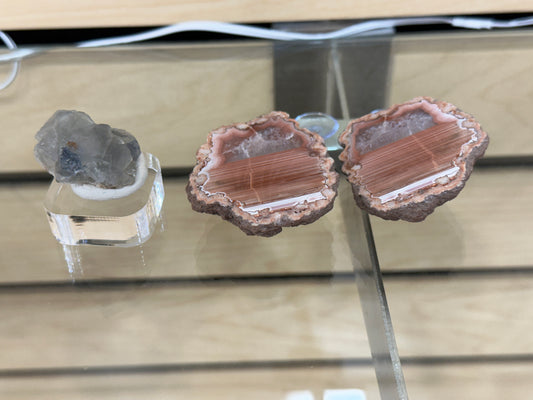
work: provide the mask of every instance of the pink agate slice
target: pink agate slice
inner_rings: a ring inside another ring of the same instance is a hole
[[[338,176],[333,169],[333,160],[327,156],[327,151],[320,136],[298,126],[297,122],[289,118],[287,114],[280,112],[273,112],[248,122],[222,127],[209,133],[207,142],[197,152],[197,164],[190,177],[187,189],[189,200],[196,211],[218,214],[238,226],[245,232],[252,235],[271,236],[280,232],[283,227],[311,223],[332,208],[338,181]]]
[[[340,137],[340,142],[345,148],[340,156],[343,165],[343,169],[352,185],[355,200],[365,210],[386,219],[401,219],[414,222],[423,220],[438,206],[456,196],[463,187],[473,168],[474,162],[483,155],[488,145],[488,136],[474,119],[451,104],[426,97],[419,97],[405,103],[393,106],[386,110],[364,116],[351,122]]]

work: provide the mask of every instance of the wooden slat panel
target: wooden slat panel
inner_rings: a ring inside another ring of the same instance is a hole
[[[533,354],[533,337],[525,333],[533,328],[533,276],[513,276],[494,278],[419,279],[385,280],[385,286],[400,356],[429,356],[511,354]]]
[[[190,0],[171,1],[163,0],[147,3],[140,0],[127,1],[115,0],[111,2],[78,0],[68,2],[56,0],[37,5],[28,0],[3,4],[4,13],[0,19],[0,25],[5,29],[53,28],[106,26],[135,26],[160,25],[189,20],[213,20],[249,22],[260,22],[360,18],[367,18],[418,15],[481,13],[525,12],[533,10],[533,3],[528,0],[509,0],[504,3],[494,0],[473,3],[465,10],[464,3],[457,0],[450,0],[446,2],[409,0],[399,1],[376,0],[372,2],[354,3],[347,0],[342,0],[327,4],[317,1],[290,0],[285,2],[273,1],[234,0],[197,2]]]
[[[191,400],[228,399],[285,400],[291,392],[306,390],[311,391],[317,400],[321,399],[325,389],[356,388],[364,390],[368,400],[379,400],[379,393],[374,371],[372,367],[346,368],[322,368],[314,367],[297,369],[286,368],[275,370],[255,370],[245,369],[234,371],[195,372],[154,374],[137,374],[133,376],[114,375],[106,376],[26,378],[20,379],[2,379],[0,386],[0,397],[8,399],[28,400],[33,399],[45,400],[82,399],[92,400],[96,397],[102,400],[121,399],[184,399]]]
[[[529,363],[505,363],[491,364],[477,363],[472,365],[459,364],[423,366],[419,367],[409,366],[403,368],[408,391],[411,399],[453,400],[499,400],[503,399],[516,400],[527,398],[533,390],[533,381],[531,377],[533,373],[533,365]]]
[[[210,130],[233,122],[246,121],[273,109],[271,45],[256,42],[252,45],[245,44],[202,46],[152,46],[148,48],[100,50],[57,51],[40,55],[24,60],[20,74],[14,84],[0,94],[2,127],[0,138],[0,172],[43,170],[33,156],[34,135],[57,109],[73,109],[86,112],[97,122],[128,130],[137,137],[142,148],[156,155],[164,166],[190,166],[194,164],[196,151],[204,142]]]
[[[373,369],[360,367],[328,368],[313,367],[301,369],[261,370],[250,370],[149,374],[72,377],[21,378],[3,379],[0,388],[0,397],[8,399],[31,400],[92,400],[96,397],[102,400],[120,399],[143,400],[147,398],[164,399],[232,399],[283,400],[293,391],[310,390],[316,400],[320,400],[325,389],[356,388],[364,390],[368,400],[380,399]],[[526,363],[500,363],[493,365],[476,364],[470,365],[461,364],[422,366],[403,366],[407,387],[411,399],[456,400],[519,400],[528,398],[533,390],[533,365]]]
[[[0,282],[54,281],[75,279],[191,276],[239,274],[299,273],[338,271],[351,271],[350,255],[340,203],[336,204],[333,210],[313,224],[285,229],[281,234],[269,239],[245,236],[238,228],[216,216],[192,212],[185,194],[185,180],[166,180],[165,231],[154,236],[143,247],[127,249],[83,247],[80,252],[84,258],[83,272],[69,273],[61,248],[52,236],[41,204],[46,190],[46,185],[0,186],[0,213],[5,229],[0,231],[2,273]],[[506,169],[502,170],[476,170],[461,194],[454,200],[440,207],[422,223],[387,221],[371,217],[379,257],[383,271],[420,269],[493,267],[498,268],[533,265],[533,250],[529,245],[533,239],[530,224],[533,218],[529,199],[533,198],[533,177],[528,169]],[[344,182],[339,190],[350,190]],[[109,268],[109,260],[113,260],[113,267]]]
[[[334,284],[319,282],[274,284],[153,287],[122,289],[88,290],[6,291],[0,295],[0,344],[3,350],[0,354],[0,368],[23,368],[98,365],[125,365],[194,362],[349,358],[369,357],[368,344],[355,284],[349,281]],[[400,356],[432,356],[514,354],[533,353],[533,337],[524,333],[533,330],[533,276],[518,276],[498,279],[410,280],[387,281],[386,286]]]
[[[55,110],[62,108],[85,110],[96,120],[129,130],[138,137],[143,148],[158,156],[165,166],[192,166],[196,151],[212,128],[238,121],[244,121],[273,109],[273,87],[272,52],[269,44],[254,43],[250,44],[202,46],[156,46],[99,50],[57,51],[24,60],[20,75],[12,86],[1,93],[0,116],[3,122],[0,144],[0,172],[43,170],[33,157],[34,135]],[[511,34],[476,34],[399,37],[394,40],[392,73],[390,88],[390,102],[400,102],[419,95],[428,95],[453,102],[477,117],[492,138],[487,155],[533,154],[533,139],[529,132],[529,111],[533,105],[529,92],[533,89],[528,73],[533,66],[532,33],[522,32]],[[6,70],[7,66],[0,66],[0,72]],[[349,70],[343,75],[349,80]]]
[[[399,37],[393,41],[393,64],[390,91],[390,104],[399,103],[414,97],[424,95],[452,102],[462,109],[475,116],[489,135],[491,141],[486,155],[510,155],[533,154],[533,137],[530,133],[530,111],[533,107],[533,99],[530,94],[533,89],[533,81],[529,78],[533,65],[532,33],[513,33],[506,34],[487,34],[433,35],[409,37]]]
[[[332,286],[324,283],[199,287],[201,286],[157,288],[109,289],[105,290],[29,291],[0,293],[0,347],[0,369],[97,365],[125,365],[225,361],[336,358],[348,355],[363,357],[371,357],[355,285],[351,282]]]
[[[415,223],[388,221],[373,217],[372,222],[379,259],[383,270],[488,267],[525,266],[533,266],[533,231],[531,227],[533,212],[531,205],[533,198],[533,175],[530,168],[519,169],[476,170],[458,197],[440,207],[423,222]]]
[[[354,283],[332,285],[305,283],[283,285],[278,282],[268,285],[147,288],[88,290],[3,291],[0,295],[0,368],[130,364],[200,361],[359,357],[370,356]],[[272,239],[248,238],[236,228],[214,216],[192,213],[184,196],[184,181],[167,181],[166,233],[148,242],[141,252],[107,256],[117,248],[87,254],[84,274],[75,278],[184,276],[210,274],[351,270],[340,206],[312,225],[290,229]],[[530,249],[532,181],[529,169],[477,170],[459,197],[439,209],[423,223],[412,224],[372,219],[381,261],[385,270],[399,269],[531,265],[533,253]],[[400,352],[404,356],[514,354],[533,353],[532,326],[533,279],[529,276],[443,280],[388,280],[386,287]],[[312,388],[318,399],[324,387],[354,386],[368,389],[377,400],[377,392],[370,371],[353,375],[345,369],[307,369],[294,374],[283,370],[284,379],[273,376],[271,371],[167,375],[94,377],[39,380],[35,378],[1,380],[0,398],[34,398],[39,388],[39,398],[58,398],[59,391],[69,398],[108,398],[156,395],[189,398],[250,398],[282,398],[288,390]],[[49,232],[41,205],[45,185],[0,186],[0,212],[4,230],[0,230],[2,282],[70,279],[60,251]],[[407,367],[406,376],[411,398],[460,399],[525,398],[531,391],[531,365],[453,365],[445,367]],[[505,150],[500,155],[530,146],[523,117],[528,111],[522,108],[513,120],[517,127],[512,136],[526,133],[515,147],[494,139],[492,145]],[[525,77],[518,69],[515,76],[507,75],[506,90],[522,88],[508,82]],[[262,74],[269,69],[259,64],[249,70]],[[195,138],[180,157],[193,154]],[[464,93],[452,100],[475,114],[461,102]],[[24,115],[13,108],[20,126]],[[127,122],[131,114],[123,113],[119,120]],[[165,134],[161,133],[159,145],[163,150]],[[507,64],[501,64],[502,70],[515,71]],[[228,115],[217,114],[219,119],[225,123]],[[483,59],[490,63],[494,54]],[[113,79],[120,81],[118,71]]]
[[[236,227],[217,216],[197,213],[192,210],[185,193],[186,179],[173,179],[165,182],[166,197],[164,202],[165,228],[163,233],[157,233],[141,247],[127,248],[117,248],[86,246],[79,249],[83,260],[83,270],[70,274],[61,247],[52,236],[42,204],[47,189],[47,185],[0,186],[0,218],[3,222],[4,229],[0,230],[0,264],[2,268],[0,282],[54,281],[60,280],[106,278],[150,278],[180,276],[322,272],[333,271],[351,271],[350,252],[344,228],[340,205],[313,224],[287,229],[273,238],[249,237]],[[342,185],[343,190],[348,190],[347,186]]]

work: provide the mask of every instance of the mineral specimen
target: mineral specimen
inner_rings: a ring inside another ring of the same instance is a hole
[[[137,160],[141,154],[141,150],[137,141],[133,136],[124,130],[116,129],[104,124],[97,124],[84,112],[59,110],[49,119],[36,135],[38,142],[34,149],[35,157],[55,178],[59,182],[82,185],[87,184],[106,189],[116,189],[131,185],[135,182]]]
[[[340,156],[343,165],[342,169],[347,175],[352,187],[355,200],[360,207],[385,219],[395,220],[400,219],[415,222],[425,219],[436,207],[453,198],[458,194],[471,174],[475,161],[483,155],[488,145],[488,137],[473,117],[461,111],[452,104],[425,97],[419,97],[405,103],[393,106],[386,110],[366,115],[351,122],[338,140],[345,148]]]
[[[249,235],[272,236],[280,232],[283,227],[311,223],[330,210],[337,193],[338,175],[334,170],[334,161],[330,158],[319,135],[302,128],[284,112],[273,112],[245,123],[224,126],[209,133],[207,141],[197,152],[197,164],[190,176],[187,191],[189,200],[196,211],[217,214],[233,223]]]

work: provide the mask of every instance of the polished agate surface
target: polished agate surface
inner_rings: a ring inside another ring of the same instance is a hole
[[[268,236],[280,232],[282,226],[292,226],[313,221],[331,208],[335,197],[338,177],[333,170],[333,161],[328,155],[321,136],[302,128],[284,112],[275,112],[248,122],[222,127],[210,133],[206,144],[199,149],[197,156],[198,163],[190,177],[188,189],[189,198],[195,210],[219,214],[237,225],[247,233]]]
[[[456,195],[470,174],[474,161],[482,155],[488,143],[488,137],[474,119],[449,103],[436,101],[429,98],[418,98],[406,103],[394,106],[387,110],[365,116],[351,122],[339,141],[346,147],[341,156],[343,168],[353,186],[355,196],[358,203],[372,212],[385,218],[416,221],[424,219],[438,205]]]

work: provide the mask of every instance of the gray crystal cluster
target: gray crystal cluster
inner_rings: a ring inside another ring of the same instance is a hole
[[[35,135],[38,142],[34,149],[35,158],[60,182],[75,184],[90,184],[98,187],[114,189],[134,184],[136,171],[136,162],[141,153],[137,140],[129,133],[123,130],[113,128],[105,124],[96,124],[86,113],[75,111],[58,110]]]

